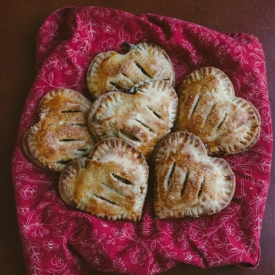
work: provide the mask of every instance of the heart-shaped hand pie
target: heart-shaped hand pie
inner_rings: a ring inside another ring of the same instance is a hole
[[[99,142],[95,146],[89,157],[75,160],[69,163],[66,168],[62,171],[59,183],[59,190],[61,197],[68,205],[100,217],[114,220],[119,219],[136,220],[140,219],[145,198],[147,191],[147,185],[149,169],[145,159],[141,152],[130,143],[124,140],[116,138],[110,138]]]
[[[188,216],[195,217],[213,214],[218,212],[229,204],[233,196],[235,189],[235,177],[229,165],[225,160],[218,158],[208,157],[206,149],[201,140],[196,136],[191,133],[185,132],[174,132],[166,137],[157,144],[154,154],[155,166],[155,176],[156,180],[155,187],[154,205],[156,217],[160,219],[171,218],[179,218]]]
[[[164,50],[160,46],[153,44],[147,44],[148,43],[144,42],[134,45],[124,43],[124,48],[126,48],[127,54],[120,54],[114,51],[103,52],[98,54],[92,61],[87,72],[87,84],[92,96],[97,97],[106,92],[113,92],[122,89],[129,89],[137,83],[149,80],[166,80],[172,85],[174,85],[175,75],[172,63],[169,57]]]
[[[45,95],[40,102],[39,107],[39,114],[40,120],[26,132],[23,141],[23,148],[28,159],[41,168],[45,168],[57,171],[61,171],[70,160],[88,155],[90,152],[94,143],[93,138],[89,131],[87,124],[87,115],[92,103],[79,93],[76,91],[68,89],[58,89],[50,92]]]
[[[158,140],[168,133],[173,125],[177,112],[178,100],[175,91],[171,85],[164,81],[152,81],[143,84],[135,88],[136,93],[132,94],[117,92],[106,93],[100,96],[92,105],[88,120],[90,130],[96,139],[103,139],[107,137],[117,137],[122,138],[132,143],[148,158],[153,150],[154,146]]]
[[[175,131],[187,131],[199,136],[207,148],[209,155],[222,154],[232,154],[241,152],[247,150],[253,146],[259,138],[261,121],[257,109],[248,101],[239,97],[235,97],[233,85],[227,76],[223,72],[216,68],[210,67],[205,67],[193,72],[183,80],[182,84],[178,92],[179,102],[179,113],[175,127]]]

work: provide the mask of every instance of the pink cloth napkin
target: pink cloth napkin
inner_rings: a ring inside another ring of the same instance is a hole
[[[262,221],[270,179],[272,148],[272,127],[265,68],[265,59],[261,45],[255,36],[239,33],[226,35],[195,24],[168,17],[151,14],[134,15],[126,12],[99,7],[67,7],[56,11],[47,18],[40,28],[37,38],[37,76],[29,93],[20,123],[16,145],[12,161],[12,171],[16,202],[19,228],[23,244],[24,253],[29,274],[52,274],[75,275],[86,274],[91,268],[109,272],[140,274],[155,274],[166,270],[181,262],[198,266],[203,268],[233,264],[254,267],[259,263],[259,244]],[[113,50],[120,51],[122,42],[137,43],[141,41],[155,42],[165,48],[173,63],[176,74],[176,90],[183,78],[192,71],[203,66],[214,66],[224,71],[232,81],[237,95],[251,101],[259,110],[262,121],[261,136],[256,145],[247,152],[226,157],[236,176],[236,191],[233,199],[229,206],[219,213],[209,217],[159,220],[153,218],[153,204],[152,181],[150,183],[141,221],[137,222],[104,220],[68,207],[60,198],[57,189],[59,174],[40,169],[32,164],[24,157],[21,143],[25,131],[38,120],[37,109],[40,99],[49,91],[61,87],[74,89],[89,97],[85,76],[89,63],[95,55],[103,51]]]

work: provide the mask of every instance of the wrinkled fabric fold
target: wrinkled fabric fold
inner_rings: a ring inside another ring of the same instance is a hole
[[[108,272],[139,274],[155,274],[166,270],[181,262],[205,268],[232,264],[255,268],[259,262],[260,236],[263,216],[270,180],[273,137],[270,107],[267,85],[264,53],[261,45],[256,37],[243,33],[223,34],[193,23],[154,14],[144,14],[136,15],[121,11],[98,7],[66,7],[52,13],[45,21],[39,30],[37,38],[36,61],[37,76],[29,92],[19,125],[18,134],[12,161],[12,172],[17,211],[18,223],[27,267],[29,274],[55,274],[78,275],[85,274],[92,268]],[[31,164],[24,156],[21,143],[25,131],[38,120],[37,110],[40,99],[49,91],[61,87],[75,89],[90,99],[85,77],[89,64],[94,56],[103,51],[113,50],[121,52],[121,43],[126,42],[135,44],[141,41],[154,42],[165,48],[173,63],[176,75],[176,91],[184,77],[194,70],[204,66],[212,66],[223,70],[233,83],[236,95],[251,101],[260,112],[262,123],[260,140],[249,151],[225,157],[231,166],[236,176],[236,190],[231,204],[219,213],[211,216],[195,218],[156,220],[153,214],[153,180],[149,180],[149,189],[143,211],[142,219],[138,222],[104,220],[73,209],[65,205],[58,195],[58,173],[43,170]]]

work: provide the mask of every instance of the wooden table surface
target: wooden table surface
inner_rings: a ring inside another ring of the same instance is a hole
[[[11,158],[19,121],[28,92],[35,77],[35,40],[38,29],[47,16],[55,10],[64,6],[85,6],[90,5],[101,6],[123,10],[133,13],[154,13],[177,18],[199,24],[221,32],[245,32],[257,36],[262,44],[266,57],[267,74],[269,93],[272,107],[274,107],[275,93],[275,0],[260,1],[254,0],[231,1],[211,0],[146,0],[137,1],[130,0],[126,1],[80,0],[49,0],[45,1],[29,0],[2,0],[0,7],[0,53],[1,57],[0,90],[1,97],[0,101],[1,143],[1,154],[0,175],[1,179],[0,206],[0,274],[7,275],[23,275],[27,274],[24,262],[21,243],[18,232],[16,217],[16,212],[11,175]],[[254,270],[250,270],[229,266],[205,270],[195,267],[181,264],[162,274],[171,275],[182,274],[205,275],[232,274],[236,275],[245,274],[270,275],[275,274],[275,219],[274,215],[275,203],[275,169],[273,164],[271,182],[263,224],[261,239],[261,258],[260,265]],[[275,120],[275,107],[272,111],[273,122]],[[91,274],[106,274],[94,270]]]

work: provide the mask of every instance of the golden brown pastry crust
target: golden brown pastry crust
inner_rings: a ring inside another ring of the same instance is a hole
[[[233,196],[235,189],[235,176],[228,163],[224,159],[208,157],[206,149],[201,140],[196,136],[187,132],[175,132],[168,135],[157,144],[154,154],[155,168],[155,177],[156,181],[155,185],[154,202],[155,214],[158,219],[173,218],[179,218],[188,216],[195,217],[217,213],[229,204]]]
[[[76,91],[68,89],[59,89],[48,92],[42,99],[38,109],[40,120],[27,131],[23,140],[23,148],[28,159],[38,166],[44,168],[57,171],[61,171],[70,160],[88,155],[92,148],[94,141],[92,136],[88,129],[87,122],[87,115],[91,105],[90,101]]]
[[[147,185],[149,169],[142,153],[130,143],[124,140],[116,138],[110,138],[99,142],[95,146],[89,157],[75,160],[69,163],[65,169],[61,173],[59,184],[59,190],[61,198],[69,205],[78,209],[92,214],[96,216],[113,220],[119,219],[123,219],[135,221],[141,219],[142,210],[147,190]]]
[[[210,155],[223,154],[234,154],[250,149],[257,141],[260,134],[260,127],[261,121],[260,116],[256,108],[248,101],[239,97],[235,97],[234,87],[228,77],[219,69],[211,67],[204,67],[193,72],[184,79],[178,92],[179,102],[179,112],[174,131],[188,131],[200,137],[206,146]]]
[[[167,80],[173,87],[175,80],[175,75],[172,63],[169,57],[161,47],[155,44],[150,44],[143,42],[136,45],[130,45],[129,43],[131,49],[125,54],[120,54],[114,51],[104,52],[97,55],[92,61],[87,72],[87,85],[92,95],[96,98],[106,92],[114,92],[123,89],[128,89],[140,82],[151,80]]]
[[[173,125],[176,117],[178,105],[178,101],[176,93],[172,86],[168,83],[164,81],[152,81],[147,83],[143,83],[139,86],[135,88],[136,94],[130,94],[119,92],[106,93],[100,96],[92,105],[88,120],[90,129],[96,140],[108,137],[117,137],[125,139],[135,145],[145,156],[148,159],[157,141],[169,132]]]

